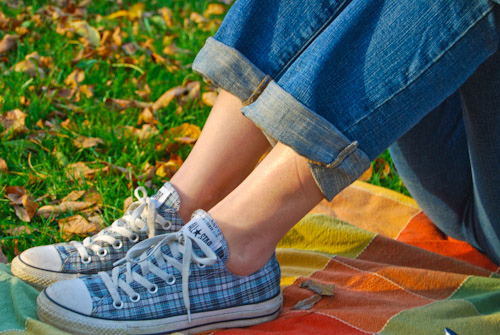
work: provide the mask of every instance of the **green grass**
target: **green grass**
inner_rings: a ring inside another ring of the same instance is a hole
[[[46,17],[42,13],[57,3],[43,0],[0,2],[0,10],[9,18],[17,18],[28,31],[20,40],[16,48],[0,56],[0,92],[2,113],[16,109],[24,111],[27,115],[26,122],[27,132],[13,136],[4,135],[0,137],[0,157],[6,161],[10,173],[0,173],[0,246],[10,261],[19,252],[33,246],[65,241],[56,220],[34,217],[30,223],[20,221],[4,195],[5,186],[24,186],[33,199],[48,195],[39,202],[40,206],[59,200],[72,191],[94,189],[102,195],[103,203],[100,213],[108,224],[121,215],[125,198],[132,195],[134,187],[123,173],[98,173],[95,178],[79,182],[69,180],[66,173],[66,165],[85,161],[90,167],[103,168],[105,162],[128,168],[139,175],[149,166],[159,161],[167,161],[172,153],[179,154],[184,159],[190,151],[190,145],[175,145],[172,140],[161,135],[168,129],[187,122],[202,127],[210,110],[199,98],[184,103],[182,113],[175,112],[180,104],[176,101],[157,112],[159,133],[143,141],[123,135],[124,126],[136,127],[141,108],[130,108],[123,110],[113,109],[105,102],[111,98],[142,100],[136,92],[146,82],[151,89],[148,101],[154,101],[169,88],[203,79],[191,71],[191,63],[206,39],[215,33],[218,24],[211,25],[210,29],[200,29],[199,25],[189,19],[191,12],[203,13],[209,2],[192,0],[174,1],[144,1],[145,13],[139,20],[107,19],[108,15],[119,10],[130,8],[136,1],[123,0],[121,6],[114,0],[91,1],[83,18],[102,33],[106,30],[112,31],[119,26],[123,33],[123,44],[133,42],[139,49],[131,57],[138,63],[131,67],[122,66],[127,55],[119,48],[105,56],[94,55],[73,62],[84,45],[77,36],[60,35],[57,31],[58,20]],[[58,98],[50,94],[50,90],[67,88],[64,79],[77,68],[84,72],[85,78],[81,84],[93,86],[93,96],[88,98],[81,94],[81,100]],[[46,76],[32,76],[26,73],[13,71],[13,67],[35,50],[43,57],[50,57],[51,67],[43,67]],[[166,63],[155,63],[148,50],[141,47],[147,39],[151,39],[157,53],[162,54],[164,36],[172,36],[180,52],[173,55],[163,55]],[[371,178],[372,183],[407,193],[396,173],[387,152],[383,156],[391,166],[389,177],[377,170]],[[72,142],[78,135],[101,138],[105,143],[94,147],[79,150]],[[173,11],[172,26],[168,27],[157,11],[165,6]],[[9,229],[21,225],[29,227],[33,231],[14,235],[7,233]],[[148,192],[152,192],[165,181],[156,175]],[[12,25],[0,31],[0,40],[6,34],[17,34]],[[68,129],[60,125],[68,118],[74,127]],[[211,88],[202,83],[202,92]],[[22,105],[21,99],[28,100],[29,104]],[[211,19],[222,19],[222,14]],[[42,17],[38,21],[36,14]]]

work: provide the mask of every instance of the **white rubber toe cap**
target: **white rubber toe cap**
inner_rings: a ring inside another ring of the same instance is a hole
[[[46,245],[48,246],[43,246],[31,248],[25,251],[18,256],[22,262],[30,266],[45,270],[54,271],[61,271],[62,261],[58,252],[56,248],[52,245]]]
[[[92,310],[92,300],[89,292],[84,282],[80,279],[73,279],[69,280],[66,280],[55,283],[45,289],[45,293],[48,298],[60,306],[85,315],[90,315]]]

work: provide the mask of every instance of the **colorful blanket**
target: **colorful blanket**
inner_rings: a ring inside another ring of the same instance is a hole
[[[435,228],[412,199],[391,191],[357,181],[329,203],[324,201],[291,230],[280,243],[277,253],[282,267],[282,281],[284,300],[284,308],[279,318],[274,321],[244,329],[233,329],[208,332],[212,334],[444,334],[445,326],[460,334],[500,334],[500,289],[499,268],[487,258],[465,243],[446,237]],[[4,266],[0,268],[0,334],[63,334],[50,326],[36,320],[35,305],[36,290],[9,275],[8,268]],[[325,287],[333,287],[333,296],[324,295],[314,306],[304,310],[292,309],[295,304],[315,295],[311,290],[299,285],[308,280]]]

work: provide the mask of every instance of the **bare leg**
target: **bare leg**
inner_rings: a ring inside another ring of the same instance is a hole
[[[213,108],[200,137],[189,156],[176,174],[172,177],[171,182],[178,192],[181,199],[180,214],[185,221],[189,221],[191,213],[198,208],[207,210],[221,200],[246,178],[255,166],[260,158],[270,147],[269,143],[261,131],[248,119],[242,115],[240,111],[242,104],[238,98],[225,91],[221,91]]]
[[[247,275],[256,271],[266,263],[272,255],[278,242],[294,224],[295,224],[323,198],[322,194],[313,178],[305,159],[283,144],[278,144],[253,172],[231,193],[213,208],[209,212],[220,228],[228,242],[229,252],[228,269],[237,275]]]

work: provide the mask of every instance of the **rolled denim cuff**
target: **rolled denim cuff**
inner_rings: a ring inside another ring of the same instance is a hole
[[[242,113],[256,124],[261,129],[273,145],[278,141],[290,147],[300,155],[307,159],[312,175],[326,199],[330,200],[343,189],[356,180],[370,165],[370,161],[367,155],[358,148],[358,143],[347,138],[334,126],[325,119],[309,109],[282,88],[238,51],[210,37],[193,62],[193,70],[201,74],[217,86],[240,98],[244,103]]]
[[[256,89],[265,77],[265,74],[248,60],[245,56],[235,49],[228,46],[218,41],[214,38],[210,37],[206,41],[204,46],[197,55],[191,68],[202,75],[216,86],[221,88],[229,92],[244,101],[248,99]]]
[[[243,114],[253,121],[256,125],[265,131],[267,135],[288,146],[307,159],[313,176],[323,194],[329,201],[343,189],[356,180],[370,165],[370,161],[367,155],[359,149],[357,141],[350,141],[334,126],[325,119],[309,109],[284,90],[275,81],[270,81],[259,97],[252,103],[242,108]]]

